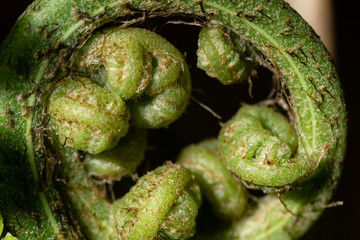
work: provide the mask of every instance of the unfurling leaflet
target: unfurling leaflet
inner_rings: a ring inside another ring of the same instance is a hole
[[[230,31],[226,31],[225,28],[215,24],[211,24],[202,29],[199,36],[197,55],[198,59],[197,66],[201,69],[205,70],[208,76],[218,79],[222,83],[227,85],[235,83],[238,83],[249,80],[252,76],[256,74],[256,68],[260,59],[261,53],[248,43],[240,39],[239,36]]]
[[[131,122],[134,126],[142,128],[158,128],[167,126],[178,118],[183,112],[188,103],[191,90],[191,83],[189,70],[182,54],[171,44],[160,36],[154,33],[143,29],[133,28],[109,28],[98,32],[92,36],[75,56],[75,64],[74,68],[79,74],[83,74],[90,77],[93,81],[105,87],[115,94],[119,95],[128,104],[131,114]]]
[[[303,176],[305,170],[302,170],[304,164],[300,162],[307,159],[298,159],[294,158],[294,154],[297,149],[298,143],[298,138],[295,130],[285,117],[279,113],[266,106],[243,106],[231,120],[224,124],[219,135],[220,147],[224,162],[228,168],[251,186],[258,187],[282,187],[297,181]]]
[[[167,126],[181,115],[189,100],[191,86],[189,71],[181,53],[163,38],[147,30],[131,28],[109,28],[93,35],[73,56],[74,63],[69,76],[59,79],[49,90],[47,113],[50,118],[50,127],[49,136],[56,148],[61,150],[61,176],[66,182],[61,191],[85,237],[91,239],[130,239],[152,239],[167,235],[174,239],[183,239],[191,237],[195,231],[195,219],[201,200],[197,186],[188,172],[175,165],[170,167],[166,178],[162,179],[163,174],[148,174],[159,181],[157,183],[172,181],[184,184],[175,189],[168,205],[159,204],[159,209],[163,208],[165,220],[157,226],[148,229],[149,233],[145,234],[142,224],[153,223],[149,217],[155,217],[156,211],[147,216],[148,212],[154,210],[142,201],[133,206],[118,207],[127,203],[128,194],[124,199],[115,201],[112,205],[106,194],[105,183],[110,183],[123,177],[132,175],[143,160],[147,144],[145,128],[157,128]],[[138,229],[131,230],[120,223],[125,219],[124,213],[125,209],[133,209],[138,208],[137,218],[144,233],[139,233]],[[151,180],[139,179],[143,184],[140,191],[143,197],[153,192]],[[160,199],[162,194],[171,192],[167,184],[150,202]],[[172,169],[179,173],[172,175]],[[130,125],[135,126],[128,131]],[[171,179],[179,175],[178,179]],[[135,194],[137,190],[130,190]],[[181,196],[176,195],[183,191]]]
[[[50,124],[54,131],[59,136],[59,141],[76,150],[82,150],[94,154],[96,154],[112,148],[116,145],[120,138],[126,135],[129,125],[129,112],[124,101],[118,96],[92,82],[86,78],[74,78],[68,77],[56,84],[55,89],[50,96],[47,111],[51,119]]]
[[[122,177],[126,176],[130,176],[136,173],[136,170],[141,163],[144,158],[147,145],[147,135],[146,130],[142,129],[130,128],[128,133],[126,137],[122,138],[116,146],[112,149],[101,153],[96,155],[88,153],[84,153],[84,164],[89,175],[101,181],[105,181],[110,183],[116,180],[121,180]]]
[[[81,160],[83,159],[82,153],[65,147],[61,152],[61,156],[63,160],[60,166],[61,168],[60,177],[67,183],[63,185],[60,184],[60,191],[64,202],[68,207],[74,219],[81,229],[81,237],[94,240],[99,239],[117,239],[116,232],[111,215],[112,209],[111,201],[107,197],[104,183],[94,181],[89,175],[87,171],[86,166]]]
[[[181,115],[188,103],[191,89],[190,75],[187,65],[179,51],[167,41],[158,35],[144,29],[128,28],[111,28],[95,33],[78,52],[74,54],[74,61],[72,73],[54,85],[49,98],[47,112],[51,119],[50,124],[62,142],[73,149],[86,151],[92,154],[97,154],[114,147],[127,132],[130,120],[132,125],[141,128],[155,128],[166,127],[174,121]],[[94,123],[93,119],[100,119]]]
[[[149,239],[187,239],[195,234],[195,220],[197,212],[202,200],[199,187],[190,172],[179,165],[173,164],[169,164],[158,168],[147,174],[138,180],[136,184],[122,199],[118,200],[114,203],[114,216],[118,233],[121,239],[132,239],[136,240]]]

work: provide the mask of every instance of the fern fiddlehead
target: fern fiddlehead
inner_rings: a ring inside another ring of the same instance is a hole
[[[239,36],[261,52],[286,86],[286,94],[298,140],[297,148],[287,155],[301,159],[305,168],[299,168],[298,177],[278,183],[266,180],[253,182],[240,171],[239,176],[249,186],[260,187],[268,192],[290,190],[279,197],[271,194],[262,199],[258,206],[246,212],[226,234],[229,238],[236,239],[281,239],[296,238],[302,235],[319,215],[331,196],[339,177],[345,146],[346,119],[342,93],[335,69],[326,50],[308,25],[282,1],[157,1],[66,1],[47,0],[34,2],[20,18],[1,47],[0,70],[0,84],[2,91],[0,98],[0,144],[0,192],[1,213],[4,217],[7,230],[20,239],[80,238],[83,234],[96,237],[97,228],[82,222],[81,217],[74,223],[66,210],[72,200],[56,190],[61,183],[55,181],[57,176],[70,177],[71,172],[58,173],[59,159],[72,160],[80,153],[74,150],[88,151],[92,154],[116,150],[117,141],[126,134],[127,123],[115,122],[116,118],[127,120],[128,113],[120,111],[114,115],[105,114],[106,101],[97,98],[99,91],[104,92],[115,105],[122,106],[121,101],[129,103],[130,124],[144,128],[165,126],[170,123],[166,116],[175,112],[176,119],[185,108],[190,90],[188,71],[182,56],[179,61],[172,55],[154,53],[143,40],[131,41],[127,31],[139,31],[141,36],[148,34],[140,30],[123,30],[121,38],[129,53],[108,51],[98,60],[97,42],[103,41],[100,45],[111,45],[114,28],[99,30],[97,36],[88,37],[98,28],[114,20],[124,27],[129,25],[133,14],[140,13],[151,16],[167,16],[183,14],[211,20],[232,35]],[[75,111],[82,111],[84,102],[90,103],[92,99],[82,96],[69,104],[69,115],[57,115],[58,112],[67,111],[57,106],[53,100],[64,101],[77,91],[86,92],[94,97],[96,104],[88,104],[89,117],[81,114],[79,120],[98,128],[90,120],[100,118],[104,123],[99,136],[102,146],[98,148],[88,145],[94,135],[80,129],[71,114]],[[108,207],[99,195],[95,197],[106,207],[101,222],[112,218]],[[274,158],[276,153],[265,147],[272,157],[271,164],[287,164]],[[239,46],[230,36],[231,49],[240,54]],[[161,67],[166,63],[171,65],[168,76],[163,75]],[[124,62],[113,62],[112,55],[127,60]],[[118,78],[123,68],[129,69],[129,73]],[[62,96],[61,91],[69,88],[74,89]],[[160,118],[151,114],[159,110],[162,114]],[[164,103],[170,103],[170,109],[163,109]],[[150,102],[156,102],[156,107],[148,107]],[[238,73],[229,75],[230,82]],[[85,228],[92,229],[96,233],[89,233]],[[130,67],[126,64],[139,60]],[[82,57],[83,52],[92,58]],[[91,190],[86,194],[93,195],[95,191]],[[122,83],[127,77],[131,82]],[[119,126],[119,130],[107,127]],[[94,219],[95,227],[100,223]],[[264,219],[260,224],[256,219]],[[144,112],[145,118],[139,118]],[[85,168],[82,174],[88,174]]]
[[[121,139],[115,147],[109,151],[106,151],[99,154],[93,154],[85,153],[84,158],[84,162],[88,175],[100,180],[104,181],[108,181],[110,183],[115,180],[119,180],[125,176],[130,176],[136,172],[136,170],[141,163],[145,156],[146,149],[147,145],[147,132],[143,129],[130,129],[126,137]]]
[[[199,187],[193,178],[189,171],[177,165],[170,165],[157,168],[140,179],[134,187],[121,199],[114,203],[116,224],[120,237],[124,239],[154,239],[158,238],[173,239],[186,239],[192,236],[195,232],[195,220],[198,208],[201,203],[201,197]]]
[[[226,85],[243,82],[248,79],[254,74],[255,68],[257,66],[259,53],[236,35],[231,32],[226,32],[226,30],[218,26],[214,23],[205,28],[200,32],[198,44],[199,46],[197,53],[198,59],[197,64],[199,68],[205,70],[208,76],[218,79],[222,83]]]
[[[95,34],[89,39],[84,47],[82,47],[75,62],[77,71],[91,77],[100,84],[104,85],[114,93],[118,94],[123,100],[132,100],[128,102],[132,118],[131,122],[134,126],[145,128],[157,128],[167,126],[181,115],[187,105],[190,95],[191,84],[189,71],[181,53],[164,39],[152,32],[137,28],[115,29],[110,28]]]
[[[290,159],[297,148],[298,144],[295,129],[288,123],[286,118],[282,115],[273,111],[265,106],[257,107],[243,106],[233,118],[233,119],[224,125],[220,134],[219,138],[221,142],[222,155],[224,160],[229,168],[246,182],[253,183],[258,186],[278,187],[285,186],[294,182],[303,174],[302,169],[306,169],[306,164],[301,164],[297,165],[296,159]],[[306,157],[301,160],[307,161]]]

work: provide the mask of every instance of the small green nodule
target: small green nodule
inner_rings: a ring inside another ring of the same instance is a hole
[[[121,137],[127,133],[129,125],[129,113],[127,107],[120,97],[101,87],[86,78],[75,78],[67,77],[56,84],[55,89],[49,97],[47,111],[51,119],[50,123],[52,128],[59,137],[59,141],[76,150],[82,150],[93,154],[97,154],[115,146]]]
[[[258,65],[256,62],[259,53],[255,51],[255,49],[249,46],[236,35],[226,31],[223,27],[209,25],[210,26],[203,28],[200,33],[198,43],[199,47],[197,51],[198,60],[197,65],[199,68],[205,70],[209,76],[217,79],[222,83],[226,85],[242,82],[250,77],[254,74],[254,68]]]

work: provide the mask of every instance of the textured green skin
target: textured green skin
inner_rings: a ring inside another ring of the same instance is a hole
[[[98,239],[117,239],[116,229],[114,227],[112,215],[112,207],[110,201],[106,198],[105,187],[104,185],[98,185],[88,176],[86,166],[81,161],[81,154],[77,151],[68,148],[64,148],[61,153],[61,157],[64,161],[60,164],[61,170],[60,175],[65,183],[67,184],[60,187],[60,191],[64,202],[69,206],[73,216],[81,229],[81,233],[75,238]]]
[[[74,79],[70,78],[66,78],[57,83],[49,98],[46,112],[50,118],[50,126],[54,132],[58,135],[60,142],[66,142],[66,146],[76,150],[82,150],[93,154],[97,154],[114,147],[121,137],[126,136],[129,126],[129,111],[124,101],[118,96],[105,89],[98,86],[89,79],[78,77]],[[100,119],[95,122],[94,119]]]
[[[195,219],[197,214],[197,210],[201,203],[201,196],[199,187],[188,169],[183,168],[179,165],[172,164],[160,167],[152,171],[139,179],[135,186],[122,198],[114,203],[114,216],[120,239],[131,239],[135,240],[150,239],[186,239],[195,234]]]
[[[131,175],[135,170],[138,164],[143,160],[146,146],[146,135],[145,130],[131,129],[126,137],[121,139],[117,146],[113,149],[97,155],[76,151],[68,148],[63,149],[61,155],[62,163],[59,165],[61,170],[60,175],[66,183],[60,190],[71,209],[73,216],[80,225],[82,233],[88,239],[118,239],[117,232],[112,214],[112,205],[110,200],[106,196],[105,185],[102,183],[121,179],[121,177]],[[98,181],[93,181],[92,176],[95,176]]]
[[[124,101],[131,100],[126,102],[129,106],[131,114],[131,121],[134,126],[142,128],[155,128],[166,127],[178,118],[184,111],[188,103],[191,91],[191,79],[188,67],[181,53],[171,44],[166,40],[160,36],[147,30],[134,28],[127,28],[123,29],[113,28],[109,28],[95,33],[86,43],[79,52],[75,54],[74,67],[77,73],[83,75],[88,76],[114,93],[119,95]]]
[[[283,195],[282,199],[295,215],[286,212],[279,200],[275,198],[274,209],[279,209],[283,214],[278,217],[284,221],[269,217],[266,223],[247,226],[245,221],[231,231],[230,236],[242,236],[245,230],[264,239],[270,239],[276,235],[280,239],[295,238],[301,236],[318,217],[324,206],[330,199],[339,178],[345,150],[346,126],[345,107],[338,77],[333,64],[324,46],[310,27],[283,1],[256,0],[252,1],[220,1],[210,0],[201,2],[193,0],[173,1],[144,1],[136,0],[127,2],[109,0],[93,1],[42,0],[34,2],[19,19],[0,49],[0,167],[0,209],[10,232],[22,239],[79,238],[78,229],[70,224],[57,193],[52,184],[53,168],[57,163],[55,154],[43,147],[43,127],[47,120],[47,116],[42,114],[44,110],[44,103],[40,97],[54,76],[66,72],[62,68],[76,47],[80,45],[98,27],[116,18],[131,14],[135,9],[148,12],[156,11],[157,14],[182,13],[206,17],[210,16],[251,43],[262,52],[280,74],[289,91],[288,101],[292,110],[295,127],[299,135],[299,152],[314,166],[313,171],[316,176],[302,185],[302,191],[291,191]],[[268,226],[272,231],[263,231]]]
[[[108,151],[106,151],[96,155],[85,153],[84,162],[88,175],[95,177],[97,179],[106,181],[110,183],[115,180],[119,180],[125,176],[130,176],[135,173],[137,168],[144,158],[145,153],[147,145],[146,131],[142,129],[130,129],[126,137],[121,139],[116,147]]]
[[[284,116],[265,106],[243,106],[231,120],[224,124],[219,135],[220,147],[223,159],[227,167],[244,181],[257,187],[282,187],[292,184],[304,175],[304,171],[306,171],[307,159],[299,157],[294,154],[298,144],[296,131]]]
[[[257,61],[259,61],[257,54],[252,50],[250,46],[246,46],[245,42],[239,39],[237,35],[233,36],[233,34],[225,33],[222,27],[214,26],[210,26],[203,28],[200,33],[199,37],[197,55],[198,56],[197,67],[206,71],[207,75],[217,79],[222,83],[227,85],[235,83],[239,83],[249,79],[254,72],[254,70],[257,65]]]
[[[247,194],[243,185],[237,182],[227,169],[221,160],[218,141],[215,139],[209,139],[203,141],[198,144],[194,144],[187,147],[182,150],[177,160],[178,163],[191,171],[199,184],[202,194],[206,197],[211,204],[216,215],[220,218],[234,220],[239,219],[242,215],[247,204]]]

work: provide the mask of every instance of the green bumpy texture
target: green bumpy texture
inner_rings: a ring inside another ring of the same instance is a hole
[[[247,195],[245,187],[238,183],[226,168],[221,160],[218,139],[208,139],[196,144],[191,145],[182,150],[177,160],[178,163],[191,171],[199,184],[202,193],[211,204],[215,213],[219,218],[224,219],[236,220],[240,218],[245,210],[247,203]]]
[[[118,230],[120,239],[187,239],[195,234],[195,220],[198,209],[201,203],[201,196],[199,187],[190,172],[179,165],[172,164],[160,167],[147,174],[138,180],[136,184],[122,199],[118,200],[114,203],[114,216],[116,220],[116,227]]]
[[[121,139],[116,147],[112,149],[96,155],[67,148],[63,149],[61,155],[63,161],[60,166],[61,171],[60,175],[67,184],[61,187],[60,190],[66,202],[70,207],[73,216],[77,221],[81,228],[82,234],[88,239],[118,239],[117,232],[112,214],[113,205],[106,193],[105,182],[110,184],[115,180],[119,180],[125,176],[129,176],[135,172],[136,168],[143,160],[147,143],[145,130],[131,128],[127,136]]]
[[[231,120],[224,124],[219,135],[219,140],[221,143],[221,151],[224,161],[229,168],[243,180],[257,186],[282,187],[294,183],[305,174],[306,169],[307,159],[296,155],[293,157],[295,151],[297,150],[298,142],[296,131],[284,116],[268,107],[264,106],[243,106]],[[300,162],[305,160],[305,163]]]
[[[118,96],[105,89],[99,87],[86,78],[77,78],[76,80],[69,78],[65,78],[56,85],[48,100],[47,113],[50,118],[50,125],[59,137],[60,142],[66,142],[66,146],[70,147],[76,150],[83,150],[93,154],[97,154],[112,148],[118,142],[120,138],[126,135],[129,127],[129,113],[125,102]]]
[[[58,188],[61,194],[63,202],[70,209],[67,209],[72,215],[81,231],[75,238],[98,239],[117,239],[116,229],[114,227],[112,216],[112,207],[110,199],[108,199],[105,190],[105,185],[97,183],[89,176],[85,164],[81,160],[83,157],[80,152],[65,147],[61,152],[61,156],[63,160],[60,166],[61,170],[59,177],[61,177],[66,184],[60,185]]]
[[[122,99],[128,103],[131,114],[131,123],[135,126],[142,128],[155,128],[166,127],[179,117],[183,112],[188,103],[191,90],[191,85],[189,69],[182,55],[176,48],[163,38],[156,34],[143,29],[133,28],[117,29],[119,28],[108,28],[94,34],[74,57],[74,69],[78,74],[89,76],[92,80],[105,87],[115,94],[119,95]]]
[[[225,30],[218,26],[212,26],[210,25],[202,29],[199,36],[197,55],[198,59],[197,66],[201,69],[205,70],[208,76],[218,79],[222,83],[226,85],[236,83],[240,83],[251,78],[251,76],[255,74],[255,69],[258,64],[260,54],[251,46],[231,32],[225,32]]]
[[[126,137],[121,139],[117,145],[112,149],[95,155],[89,153],[85,153],[84,159],[84,163],[88,174],[89,175],[99,180],[106,181],[110,183],[116,180],[121,180],[121,178],[135,174],[137,168],[141,163],[144,159],[147,145],[147,132],[143,129],[130,129]]]
[[[246,154],[240,148],[238,156],[230,151],[228,145],[222,144],[225,165],[239,158],[234,170],[248,187],[260,188],[268,192],[278,192],[281,196],[271,193],[262,198],[224,231],[204,237],[208,239],[295,239],[301,237],[317,219],[330,200],[339,180],[344,157],[347,126],[345,105],[339,79],[332,60],[320,40],[308,24],[282,0],[233,0],[181,0],[93,0],[36,0],[22,14],[0,48],[0,209],[6,231],[19,239],[116,239],[123,235],[125,239],[146,237],[153,238],[184,239],[193,235],[194,221],[201,200],[190,172],[176,165],[163,167],[148,175],[153,176],[170,174],[175,179],[166,181],[155,176],[147,185],[164,185],[165,191],[150,189],[131,190],[127,196],[112,203],[104,193],[103,185],[98,186],[98,180],[112,181],[114,173],[93,172],[86,156],[116,152],[118,142],[125,136],[129,124],[141,128],[164,127],[180,116],[190,97],[190,76],[184,59],[177,50],[149,31],[129,28],[137,13],[162,17],[185,15],[212,21],[209,27],[218,26],[224,33],[216,31],[216,38],[201,37],[201,41],[217,40],[212,44],[234,52],[229,54],[235,59],[245,40],[266,59],[286,88],[284,94],[289,106],[296,137],[282,136],[282,130],[277,131],[277,120],[265,121],[258,107],[240,109],[242,121],[252,118],[254,122],[247,126],[260,132],[262,137],[253,140],[248,134],[238,136],[225,127],[220,136],[222,143],[234,141],[233,150],[243,143],[247,145],[254,143],[259,151]],[[226,72],[224,83],[238,82],[232,78],[242,72],[239,61],[234,70],[229,64],[221,66],[215,58],[211,64],[200,53],[198,67],[212,66]],[[264,163],[277,171],[287,165],[296,172],[280,175],[270,173],[271,177],[250,177],[259,175]],[[139,213],[132,212],[129,203],[139,194],[144,197],[144,206],[137,202],[135,208],[146,209]],[[129,215],[140,214],[146,219],[132,225]],[[99,157],[101,167],[113,162],[111,156]],[[98,128],[91,131],[99,140],[100,147],[88,131],[89,126]],[[264,145],[266,138],[276,142],[275,146]],[[207,43],[201,44],[199,52],[207,52]],[[115,21],[119,28],[103,28]],[[59,102],[68,101],[68,108],[61,108]],[[157,222],[155,230],[143,227]],[[173,220],[160,223],[170,214]],[[161,209],[152,205],[161,203],[166,207]],[[87,94],[72,98],[79,91]],[[154,215],[153,209],[159,209],[160,215]],[[182,225],[186,221],[190,223],[190,228]],[[98,125],[92,123],[95,118],[99,120]],[[106,45],[105,52],[97,52]],[[236,120],[225,125],[236,125]],[[242,171],[237,165],[246,165]],[[287,149],[279,154],[278,149]],[[74,117],[76,110],[81,114]],[[94,181],[95,174],[101,175]],[[241,133],[248,130],[234,130]],[[123,204],[130,207],[123,210]],[[165,64],[169,66],[164,73]],[[270,159],[264,157],[268,152]]]

